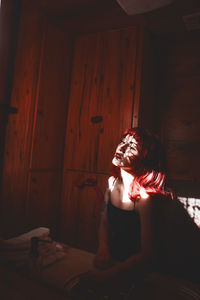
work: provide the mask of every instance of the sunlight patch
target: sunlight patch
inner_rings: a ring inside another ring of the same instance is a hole
[[[183,204],[185,208],[188,212],[188,213],[197,225],[200,227],[200,199],[196,198],[184,197],[177,197],[180,202],[183,203]]]

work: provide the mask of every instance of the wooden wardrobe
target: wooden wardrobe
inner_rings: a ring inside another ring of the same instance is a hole
[[[153,41],[145,28],[144,24],[128,25],[120,22],[116,24],[97,28],[91,24],[91,30],[77,32],[66,26],[62,26],[38,9],[28,6],[27,1],[22,1],[22,5],[19,26],[11,101],[10,105],[17,109],[17,113],[9,115],[6,134],[2,189],[1,232],[6,236],[11,236],[38,226],[45,226],[50,227],[54,237],[72,245],[91,251],[95,251],[97,246],[97,234],[102,203],[102,197],[112,170],[111,160],[124,129],[134,126],[141,125],[154,129],[153,111],[155,107],[155,55]]]

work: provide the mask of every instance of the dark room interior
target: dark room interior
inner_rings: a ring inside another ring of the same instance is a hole
[[[164,146],[167,164],[167,185],[174,193],[198,227],[200,227],[200,156],[200,0],[171,0],[165,5],[154,9],[145,5],[132,12],[128,0],[1,0],[0,17],[0,140],[1,144],[0,161],[0,237],[5,240],[14,238],[37,228],[48,228],[54,241],[94,254],[98,247],[98,229],[100,224],[103,196],[112,168],[111,162],[116,147],[125,129],[138,126],[147,128],[157,135]],[[0,267],[1,279],[5,281],[6,288],[2,286],[3,299],[70,299],[53,284],[44,285],[2,265]],[[168,298],[151,298],[156,300],[160,299],[200,299],[200,285],[193,285],[187,298],[185,295]],[[120,299],[141,299],[129,296]],[[82,299],[107,299],[106,298],[88,298]]]

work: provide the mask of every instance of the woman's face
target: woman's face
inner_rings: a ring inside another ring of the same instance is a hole
[[[130,168],[133,166],[135,158],[138,157],[139,153],[138,144],[134,137],[132,135],[128,134],[123,138],[117,147],[116,150],[112,163],[116,166],[122,168]]]

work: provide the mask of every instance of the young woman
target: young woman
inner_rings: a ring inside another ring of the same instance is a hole
[[[195,281],[200,280],[200,232],[198,228],[182,206],[165,187],[164,157],[162,146],[156,137],[145,130],[138,128],[133,128],[126,130],[117,148],[112,162],[114,166],[113,176],[108,179],[108,187],[105,194],[105,208],[103,214],[99,232],[99,248],[94,260],[95,268],[81,278],[80,283],[91,288],[97,287],[103,284],[108,287],[113,285],[117,288],[116,282],[122,284],[136,280],[151,272],[159,272],[189,279]]]

